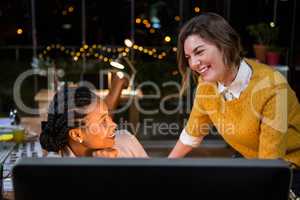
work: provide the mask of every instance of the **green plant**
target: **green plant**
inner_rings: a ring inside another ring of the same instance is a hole
[[[276,43],[278,39],[279,28],[277,27],[271,27],[269,24],[265,23],[257,23],[259,24],[255,24],[247,26],[246,28],[251,36],[254,37],[257,43],[263,45],[270,45]]]

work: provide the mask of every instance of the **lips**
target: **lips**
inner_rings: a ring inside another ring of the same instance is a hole
[[[111,132],[108,136],[108,138],[114,139],[116,135],[116,132],[115,131]]]
[[[198,68],[197,72],[202,75],[204,75],[208,70],[211,66],[209,65],[204,65],[206,66],[202,66]]]

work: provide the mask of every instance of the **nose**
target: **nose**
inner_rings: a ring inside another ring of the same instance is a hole
[[[197,65],[198,67],[201,63],[200,60],[193,56],[190,58],[190,62],[189,65],[190,63],[190,68],[193,69],[197,68]]]
[[[114,122],[113,122],[111,118],[109,118],[107,124],[108,125],[110,130],[108,134],[108,137],[114,137],[115,135],[115,131],[117,127],[117,124]]]

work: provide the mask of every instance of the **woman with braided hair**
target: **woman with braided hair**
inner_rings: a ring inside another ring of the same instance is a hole
[[[99,157],[148,157],[142,146],[134,136],[125,130],[116,131],[117,126],[112,120],[109,111],[115,109],[118,103],[122,88],[126,82],[126,79],[120,79],[115,77],[110,91],[105,100],[102,100],[87,87],[81,86],[75,88],[65,87],[56,93],[49,107],[48,116],[48,121],[44,124],[40,138],[41,147],[50,152],[58,152],[61,156],[76,157],[88,156]]]

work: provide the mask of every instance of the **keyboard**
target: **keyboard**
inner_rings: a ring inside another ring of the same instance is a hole
[[[42,157],[43,157],[43,152],[40,144],[39,141],[29,141],[29,142],[17,144],[13,143],[12,150],[7,155],[3,165],[3,190],[6,191],[13,191],[12,180],[11,174],[13,166],[22,158],[31,157],[35,158]]]
[[[16,144],[12,142],[0,142],[0,163],[3,163],[9,155],[13,150]]]

